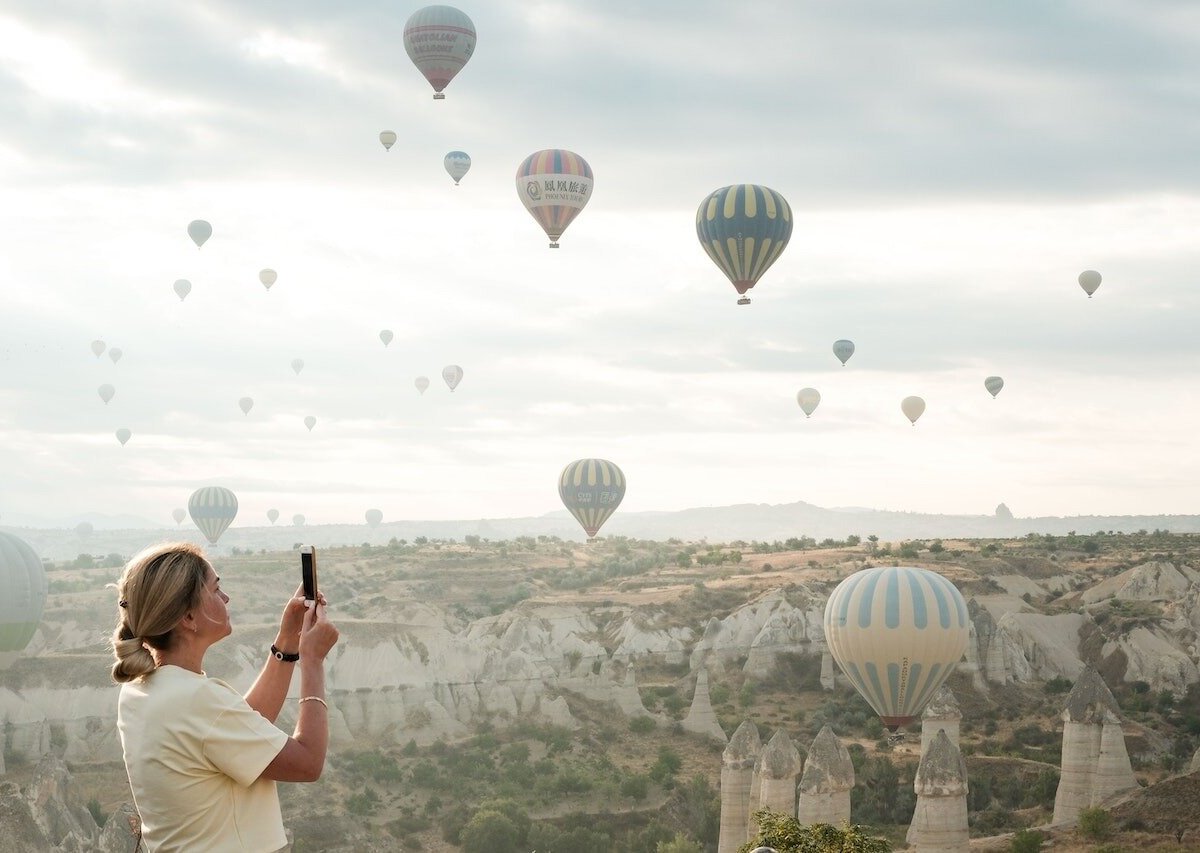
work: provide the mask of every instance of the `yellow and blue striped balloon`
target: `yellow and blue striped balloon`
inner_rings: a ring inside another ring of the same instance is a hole
[[[824,613],[824,630],[829,651],[852,683],[892,731],[913,721],[953,670],[968,646],[969,624],[966,601],[950,581],[934,571],[912,567],[878,567],[857,572],[841,582],[828,599]]]
[[[750,304],[745,294],[781,255],[790,238],[793,226],[791,208],[781,194],[764,186],[740,184],[718,189],[705,198],[697,210],[696,226],[698,238],[711,259],[726,275],[740,294],[738,304]]]
[[[47,593],[47,581],[41,561],[25,541],[11,534],[0,532],[0,653],[21,651],[30,642],[41,620]]]
[[[193,521],[210,542],[215,545],[220,537],[237,515],[238,503],[236,496],[231,490],[221,487],[204,487],[195,491],[189,498],[188,511]]]
[[[563,470],[559,478],[559,493],[563,503],[582,526],[589,538],[589,542],[594,540],[600,528],[614,512],[624,497],[626,485],[625,477],[619,467],[613,463],[602,459],[581,459],[568,464]]]

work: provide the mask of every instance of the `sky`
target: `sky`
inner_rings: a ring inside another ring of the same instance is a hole
[[[513,517],[560,511],[556,475],[577,457],[610,458],[627,474],[626,511],[801,501],[820,505],[987,515],[1003,500],[1017,516],[1197,513],[1200,207],[1200,7],[1188,2],[734,2],[490,0],[461,4],[479,33],[475,54],[439,101],[405,54],[401,34],[412,7],[392,2],[1,1],[0,25],[0,525],[65,525],[86,514],[134,515],[165,524],[196,487],[223,484],[240,497],[239,526],[264,524],[268,507],[318,523],[358,522],[374,506],[389,520]],[[744,305],[696,241],[695,208],[714,188],[756,182],[782,192],[796,216],[791,242]],[[514,191],[517,165],[541,148],[566,148],[586,158],[596,176],[592,199],[553,251]],[[447,151],[466,150],[474,165],[457,188],[441,166]],[[807,420],[795,402],[799,388],[817,387],[823,400]],[[214,236],[199,250],[185,233],[194,218],[211,222]],[[835,339],[853,339],[858,351],[843,368],[830,351]],[[899,411],[909,394],[928,403],[915,427]],[[1085,268],[1104,275],[1092,300],[1076,284]],[[453,394],[439,377],[448,363],[465,371]],[[119,363],[89,350],[95,339],[123,351]],[[989,374],[1006,381],[995,400],[982,387]],[[279,271],[269,292],[257,280],[263,267]],[[182,303],[171,287],[180,278],[194,287]],[[377,138],[386,129],[399,137],[389,152]],[[106,382],[116,389],[106,406],[96,392]]]

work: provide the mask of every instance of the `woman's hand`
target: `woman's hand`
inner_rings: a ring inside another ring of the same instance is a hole
[[[301,584],[285,606],[275,645],[282,651],[289,654],[295,653],[299,650],[300,637],[307,610],[303,596],[303,585]],[[323,606],[327,603],[323,593],[318,592],[318,601]]]
[[[323,660],[338,640],[339,633],[335,626],[326,619],[326,606],[323,599],[306,608],[299,640],[299,649],[302,661]]]

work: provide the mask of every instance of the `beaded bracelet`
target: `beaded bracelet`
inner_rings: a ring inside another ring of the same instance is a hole
[[[313,701],[318,702],[328,710],[328,706],[326,702],[323,698],[316,696],[307,696],[299,699],[299,703],[303,703],[307,701]]]

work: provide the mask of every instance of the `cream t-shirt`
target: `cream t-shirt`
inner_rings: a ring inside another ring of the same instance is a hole
[[[168,664],[141,680],[123,684],[118,705],[118,726],[134,800],[142,820],[143,840],[151,853],[174,851],[275,851],[287,845],[275,783],[258,777],[283,748],[289,737],[249,706],[241,695],[223,681]]]

